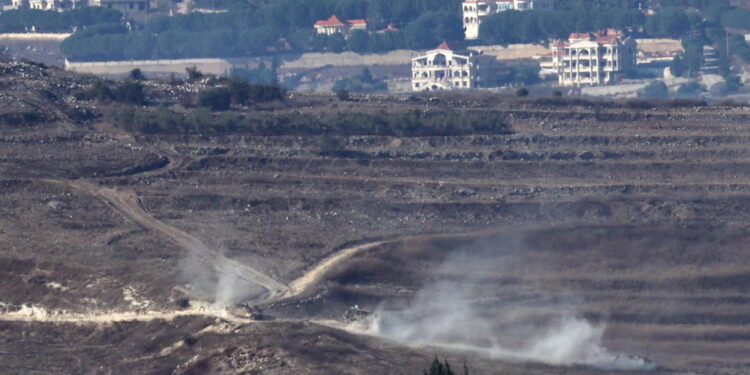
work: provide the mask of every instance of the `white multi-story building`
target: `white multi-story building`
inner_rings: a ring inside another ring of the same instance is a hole
[[[554,4],[554,0],[468,0],[462,2],[463,22],[465,33],[465,39],[470,40],[474,40],[479,38],[479,28],[482,20],[488,16],[505,11],[512,10],[522,11],[535,9],[536,10],[551,10]]]
[[[635,40],[624,35],[621,31],[611,29],[593,33],[572,33],[567,41],[557,41],[552,44],[552,52],[549,63],[558,76],[559,84],[563,86],[589,86],[610,84],[620,81],[626,73],[635,67],[637,54],[637,44]]]
[[[478,65],[478,61],[477,56],[471,53],[463,54],[459,54],[453,51],[447,43],[443,42],[436,49],[428,51],[412,59],[412,91],[429,91],[463,89],[469,89],[477,87],[478,77],[477,71]]]

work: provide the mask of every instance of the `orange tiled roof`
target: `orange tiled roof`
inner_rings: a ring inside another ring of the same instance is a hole
[[[436,50],[452,50],[448,44],[447,42],[443,41],[440,45],[436,47]]]
[[[344,24],[334,13],[329,19],[325,20],[320,20],[315,23],[315,26],[344,26]]]

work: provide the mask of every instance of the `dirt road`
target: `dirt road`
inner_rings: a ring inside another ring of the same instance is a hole
[[[243,264],[226,257],[220,252],[207,246],[199,239],[181,230],[156,219],[145,211],[142,207],[138,197],[134,192],[104,187],[85,180],[44,180],[47,182],[65,185],[80,191],[100,197],[106,201],[111,207],[129,219],[148,229],[165,236],[179,246],[197,257],[208,265],[215,267],[217,272],[232,272],[239,279],[251,284],[260,286],[268,292],[267,298],[271,299],[281,295],[287,291],[288,287],[249,265]]]

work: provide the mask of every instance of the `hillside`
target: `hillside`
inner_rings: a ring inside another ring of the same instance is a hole
[[[537,374],[746,374],[750,369],[746,351],[750,337],[747,246],[750,209],[749,108],[640,102],[611,103],[469,94],[436,97],[354,96],[344,102],[336,97],[295,94],[281,102],[260,103],[213,114],[193,106],[189,99],[211,81],[173,84],[145,81],[146,106],[96,102],[80,96],[96,79],[23,63],[0,62],[0,368],[1,374],[151,373],[282,374],[418,374],[437,354],[457,365],[465,360],[474,374]],[[112,119],[127,110],[159,116],[200,116],[207,124],[244,115],[241,126],[138,128],[128,131]],[[223,306],[244,302],[263,310],[262,319],[227,314]],[[412,121],[395,133],[388,127]],[[348,324],[371,311],[374,316]]]

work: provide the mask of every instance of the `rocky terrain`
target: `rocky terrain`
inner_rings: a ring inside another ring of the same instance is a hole
[[[24,63],[1,62],[0,73],[0,373],[17,374],[301,374],[419,374],[436,354],[458,365],[465,360],[474,374],[609,374],[613,373],[742,374],[750,371],[747,349],[750,344],[750,269],[747,226],[750,219],[750,109],[738,106],[620,103],[526,99],[480,94],[427,97],[354,97],[349,100],[295,94],[283,103],[234,110],[276,114],[301,113],[322,117],[340,113],[481,112],[508,125],[510,131],[443,136],[324,135],[260,135],[240,132],[139,134],[116,128],[104,113],[121,107],[80,99],[76,94],[95,79]],[[193,86],[147,82],[148,111],[162,103],[181,111]],[[214,302],[249,304],[262,311],[262,318],[230,315]]]

